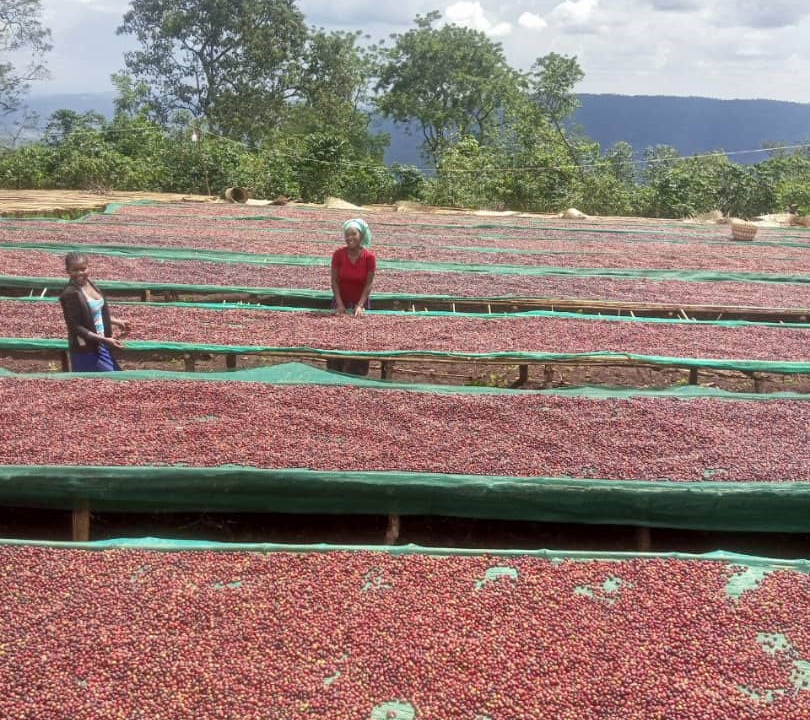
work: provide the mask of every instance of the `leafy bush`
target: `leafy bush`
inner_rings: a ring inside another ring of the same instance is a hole
[[[792,179],[781,182],[776,190],[777,204],[782,212],[793,203],[799,206],[799,212],[803,215],[810,215],[810,180],[803,180]]]

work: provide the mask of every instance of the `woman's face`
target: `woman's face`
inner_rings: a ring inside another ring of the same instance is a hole
[[[75,261],[69,264],[67,271],[71,281],[72,282],[78,285],[82,285],[86,284],[88,277],[88,264],[86,259],[80,259],[82,260]]]
[[[346,246],[350,249],[355,249],[361,246],[362,238],[360,231],[357,228],[351,227],[345,231],[344,236]]]

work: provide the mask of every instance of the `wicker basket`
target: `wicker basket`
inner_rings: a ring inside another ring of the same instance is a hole
[[[247,189],[242,187],[236,186],[238,187],[230,187],[225,190],[224,196],[227,202],[243,204],[247,201],[249,194]]]
[[[757,233],[758,227],[754,224],[741,221],[736,222],[732,222],[731,226],[732,236],[734,240],[741,241],[752,241]]]

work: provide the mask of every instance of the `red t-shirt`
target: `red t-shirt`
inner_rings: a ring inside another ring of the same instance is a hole
[[[360,299],[369,274],[376,272],[376,259],[374,253],[362,247],[360,256],[355,263],[351,262],[348,256],[348,248],[342,246],[333,253],[331,265],[338,270],[339,287],[342,303],[347,306],[357,304]]]

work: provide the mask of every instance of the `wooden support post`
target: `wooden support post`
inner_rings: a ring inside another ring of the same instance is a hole
[[[196,366],[196,359],[194,355],[190,354],[186,354],[184,357],[185,372],[195,372]]]
[[[400,533],[400,516],[397,514],[390,514],[388,517],[387,527],[384,540],[384,544],[389,545],[393,545],[397,543]]]
[[[151,302],[153,299],[152,291],[149,289],[145,289],[142,293],[142,301],[145,302]]]
[[[698,368],[690,368],[689,373],[689,385],[698,385]]]
[[[72,540],[75,542],[85,542],[89,541],[90,535],[90,515],[89,506],[86,501],[81,501],[72,513]]]
[[[527,384],[529,377],[529,364],[521,364],[519,367],[519,381],[521,385]]]
[[[381,380],[389,380],[393,379],[394,363],[393,361],[381,361]]]
[[[519,374],[518,379],[511,384],[509,388],[517,388],[523,386],[528,381],[529,369],[528,364],[521,364],[518,366],[519,370]]]
[[[70,372],[71,370],[70,356],[68,350],[63,350],[60,355],[61,367],[62,372]]]
[[[646,526],[636,527],[637,548],[639,552],[650,552],[652,547],[651,538],[651,528]]]
[[[752,374],[754,382],[754,393],[765,393],[764,386],[764,378],[757,374]]]
[[[235,370],[237,366],[237,355],[229,352],[226,356],[226,370]]]
[[[552,387],[554,375],[554,367],[548,364],[544,366],[544,375],[543,388],[547,389]]]

